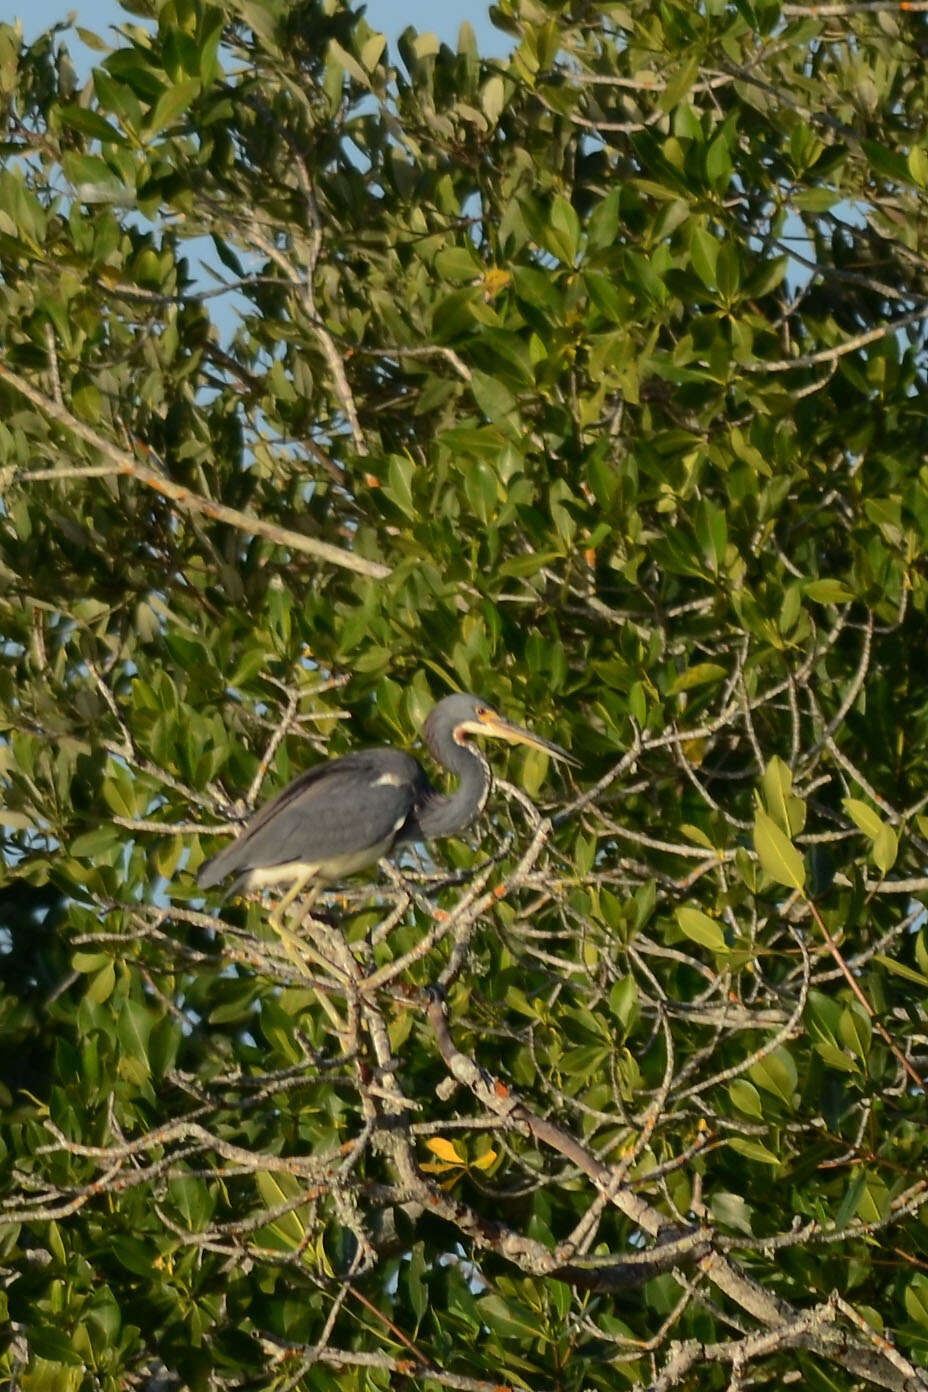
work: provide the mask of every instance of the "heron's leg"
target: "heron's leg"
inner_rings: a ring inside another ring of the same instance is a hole
[[[302,975],[308,975],[306,968],[306,958],[313,960],[316,964],[327,968],[328,964],[306,943],[300,940],[284,922],[283,912],[302,892],[312,879],[315,873],[315,869],[308,869],[294,879],[290,887],[269,916],[268,921],[292,961]],[[318,881],[311,887],[308,897],[307,907],[311,906],[321,889],[321,885]]]
[[[276,929],[282,925],[282,913],[301,893],[316,873],[315,867],[307,869],[293,880],[290,887],[279,902],[271,915],[269,920]],[[309,904],[311,904],[317,896],[322,886],[317,882],[310,894]]]
[[[339,974],[333,963],[322,954],[303,936],[299,936],[283,922],[282,911],[298,897],[313,877],[315,870],[310,869],[296,879],[269,917],[268,922],[275,932],[291,960],[301,975],[310,976],[306,963],[310,961],[328,975]],[[300,909],[298,923],[310,915],[310,911],[323,886],[321,881],[317,880],[310,888],[304,905]],[[328,1013],[343,1027],[344,1023],[334,1012],[323,991],[318,993],[322,1004]]]

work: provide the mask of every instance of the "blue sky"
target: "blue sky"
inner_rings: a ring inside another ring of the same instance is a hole
[[[442,40],[455,47],[460,21],[467,19],[475,31],[480,52],[490,56],[500,55],[509,47],[506,37],[493,28],[488,17],[489,0],[418,0],[367,0],[366,17],[372,27],[385,33],[391,41],[410,24],[421,32],[434,32]],[[120,9],[114,0],[50,0],[13,0],[12,15],[22,17],[26,39],[32,39],[53,23],[73,13],[76,23],[105,36],[108,26],[133,17]]]
[[[502,56],[511,49],[511,41],[492,26],[488,18],[489,0],[416,0],[366,0],[366,17],[371,27],[385,33],[391,46],[405,28],[411,25],[420,32],[433,32],[443,41],[455,48],[460,23],[466,19],[475,31],[479,51],[486,56]],[[30,42],[54,23],[66,20],[94,32],[105,40],[111,40],[111,27],[126,21],[137,22],[133,16],[120,8],[116,0],[37,0],[13,0],[12,17],[22,18],[24,37]],[[100,62],[101,54],[86,48],[72,31],[65,39],[81,81],[89,77],[91,68]],[[198,261],[206,268],[215,264],[215,254],[208,238],[191,240],[187,246],[196,284],[204,283]],[[235,299],[234,295],[212,302],[212,318],[224,337],[236,330]]]

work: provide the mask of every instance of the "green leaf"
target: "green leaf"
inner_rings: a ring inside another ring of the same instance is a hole
[[[869,1018],[861,1006],[855,1002],[844,1009],[840,1018],[838,1030],[842,1043],[864,1063],[869,1057],[872,1033],[872,1026]]]
[[[117,1033],[124,1050],[135,1059],[143,1063],[147,1072],[148,1062],[148,1043],[154,1021],[150,1012],[145,1006],[131,999],[127,999],[124,1003],[118,1019]]]
[[[716,952],[725,953],[729,951],[721,924],[700,910],[687,906],[680,906],[675,909],[675,917],[682,932],[690,939]]]
[[[904,1303],[907,1314],[916,1324],[928,1329],[928,1277],[920,1273],[916,1273],[909,1281],[904,1290]]]
[[[424,1255],[424,1243],[417,1243],[414,1247],[407,1265],[405,1282],[410,1301],[417,1323],[421,1323],[429,1307],[428,1291],[425,1279],[428,1273],[427,1265]]]
[[[71,396],[71,406],[74,413],[83,420],[94,424],[98,422],[100,418],[102,399],[100,391],[96,383],[83,374],[77,374],[72,385]]]
[[[662,110],[666,112],[672,111],[690,91],[699,72],[702,54],[697,51],[688,55],[680,65],[677,71],[669,76],[664,90],[660,95],[659,103]]]
[[[192,1231],[202,1231],[209,1219],[213,1205],[206,1184],[196,1176],[180,1173],[174,1175],[168,1180],[167,1191],[170,1200],[188,1229]]]
[[[218,56],[223,34],[222,14],[218,13],[213,19],[211,24],[207,21],[207,27],[201,31],[199,42],[198,74],[203,85],[206,89],[215,82],[222,72]]]
[[[835,1228],[839,1232],[845,1228],[855,1215],[867,1183],[867,1175],[865,1170],[861,1170],[857,1174],[853,1175],[835,1218]]]
[[[338,41],[333,38],[329,42],[328,57],[330,61],[334,61],[357,82],[367,89],[370,85],[369,76],[358,62]]]
[[[516,410],[516,400],[509,390],[497,379],[474,369],[472,373],[470,387],[475,399],[483,412],[490,421],[504,419]]]
[[[884,823],[878,814],[867,804],[857,799],[851,798],[844,798],[841,802],[848,814],[857,826],[872,840],[876,838],[883,829]]]
[[[134,194],[113,171],[107,162],[95,155],[77,155],[69,152],[63,155],[61,163],[65,174],[74,189],[76,198],[81,202],[88,204],[125,203],[134,202]]]
[[[752,1221],[754,1210],[739,1194],[723,1191],[717,1191],[712,1195],[710,1207],[713,1217],[725,1227],[748,1234],[753,1232]]]
[[[731,241],[726,241],[721,247],[718,260],[716,273],[719,291],[725,303],[730,303],[737,298],[742,279],[740,253]]]
[[[633,251],[628,251],[625,256],[626,268],[630,280],[645,300],[655,304],[662,304],[667,299],[667,287],[648,259]]]
[[[815,602],[825,604],[838,604],[850,602],[854,597],[853,593],[840,581],[829,579],[821,579],[804,583],[803,588],[804,594]]]
[[[873,955],[873,960],[892,973],[924,989],[928,988],[928,976],[903,963],[882,953],[878,953]]]
[[[736,1078],[728,1086],[729,1097],[736,1108],[743,1113],[763,1121],[763,1110],[761,1100],[756,1087],[745,1078]]]
[[[767,765],[762,780],[764,799],[768,813],[782,831],[789,837],[797,835],[804,828],[806,817],[806,807],[804,801],[792,793],[792,772],[779,756],[774,756]]]
[[[802,891],[805,881],[805,866],[802,858],[789,839],[768,814],[758,808],[755,817],[753,841],[762,869],[774,881],[791,889]]]
[[[44,240],[47,222],[47,217],[41,204],[19,173],[8,169],[0,171],[0,208],[15,226],[16,232],[37,251]]]
[[[157,134],[175,121],[180,114],[186,111],[199,93],[201,84],[199,78],[186,78],[166,89],[158,99],[145,121],[144,134],[149,138]]]
[[[867,1183],[857,1209],[857,1215],[864,1223],[872,1223],[879,1222],[885,1218],[889,1210],[890,1202],[890,1194],[888,1188],[881,1178],[871,1173],[867,1177]]]
[[[914,145],[910,148],[907,160],[908,170],[914,182],[921,188],[928,186],[928,151],[922,146]]]
[[[93,51],[106,53],[110,51],[110,45],[94,32],[80,25],[75,25],[75,32],[80,40],[85,46]]]
[[[863,150],[869,158],[871,166],[877,173],[889,179],[892,183],[899,182],[905,184],[909,183],[909,168],[906,159],[894,149],[873,140],[864,138],[860,143]]]
[[[705,498],[697,510],[695,521],[696,536],[706,562],[714,574],[719,574],[724,565],[728,542],[728,526],[725,510]]]
[[[779,1098],[790,1109],[794,1108],[798,1077],[797,1068],[792,1056],[784,1046],[780,1047],[756,1062],[749,1071],[749,1077],[757,1086]]]
[[[127,774],[121,770],[112,778],[104,778],[102,791],[107,807],[119,817],[135,817],[135,799],[132,795],[132,786]]]
[[[809,187],[800,190],[793,195],[791,201],[797,210],[818,213],[826,212],[842,200],[839,192],[825,187]]]
[[[732,169],[732,163],[726,134],[724,130],[709,145],[706,155],[706,172],[709,179],[717,186],[725,186]]]
[[[125,840],[126,833],[120,828],[111,824],[105,824],[88,831],[75,838],[70,845],[70,854],[77,858],[86,858],[93,860],[95,856],[108,851]]]
[[[917,964],[924,975],[928,977],[928,936],[923,928],[918,934],[915,939],[915,955]]]
[[[597,271],[585,271],[583,279],[591,299],[596,308],[616,324],[623,323],[627,317],[627,297],[623,295],[611,278]]]
[[[434,262],[435,269],[441,277],[454,283],[470,282],[484,273],[485,268],[473,250],[457,246],[447,246],[437,252]]]
[[[849,1054],[827,1040],[822,1040],[815,1043],[814,1048],[816,1053],[831,1067],[842,1072],[860,1072],[858,1066]]]
[[[610,247],[615,240],[619,225],[621,198],[621,188],[614,188],[606,196],[596,203],[587,221],[587,244],[592,250]]]
[[[412,483],[414,468],[412,461],[404,456],[391,455],[389,459],[388,474],[388,482],[384,487],[384,492],[409,518],[415,518],[416,512],[412,494]]]
[[[302,1191],[299,1181],[293,1176],[280,1172],[257,1171],[255,1179],[261,1198],[269,1210],[275,1210],[294,1200]],[[294,1207],[274,1219],[270,1225],[272,1231],[290,1248],[299,1247],[305,1239],[306,1230],[298,1208]]]
[[[362,44],[360,55],[362,65],[367,73],[372,73],[379,63],[386,47],[386,36],[381,33],[375,33]]]
[[[505,88],[501,75],[495,74],[486,82],[481,92],[481,107],[491,127],[496,125],[503,110],[505,98]]]
[[[100,1005],[107,1000],[112,993],[115,985],[115,966],[113,961],[109,960],[93,977],[89,982],[85,993],[86,999],[96,1005]]]
[[[712,841],[705,831],[698,827],[688,823],[681,823],[678,829],[682,836],[693,843],[711,851],[717,850]]]
[[[887,825],[882,827],[873,843],[872,854],[874,862],[882,874],[886,876],[895,863],[898,853],[898,838],[896,832]]]
[[[634,976],[629,973],[614,984],[610,991],[608,999],[610,1010],[622,1024],[623,1028],[627,1031],[637,1014],[639,1001],[638,990]]]
[[[769,294],[778,287],[785,277],[789,268],[790,260],[785,254],[764,263],[753,272],[746,282],[744,287],[745,295],[754,298],[760,298]]]
[[[60,108],[59,119],[70,128],[81,132],[105,144],[112,143],[127,147],[129,142],[124,134],[104,118],[99,112],[78,106]]]
[[[552,202],[546,233],[546,241],[548,248],[564,263],[573,266],[579,249],[580,233],[579,219],[571,203],[561,195],[557,195]]]
[[[867,804],[860,800],[852,798],[844,798],[842,804],[854,823],[871,839],[871,854],[876,865],[883,875],[887,874],[894,864],[898,854],[898,837],[894,829],[884,822],[876,812]]]
[[[504,1338],[522,1340],[528,1338],[533,1342],[544,1337],[544,1331],[535,1315],[519,1301],[512,1298],[506,1299],[499,1295],[491,1294],[480,1298],[477,1302],[481,1317],[485,1324]]]
[[[715,237],[701,226],[695,226],[691,234],[690,241],[690,255],[693,268],[708,289],[713,290],[716,286],[716,270],[720,246]]]
[[[694,665],[678,675],[670,685],[668,694],[675,695],[695,688],[699,686],[719,681],[725,678],[727,674],[726,669],[719,664],[710,662],[702,662]]]
[[[91,973],[106,965],[109,960],[105,952],[86,952],[78,951],[73,953],[71,961],[73,969],[80,973]]]
[[[729,1139],[726,1143],[732,1150],[748,1159],[761,1163],[776,1166],[781,1164],[780,1158],[771,1150],[758,1141],[746,1138],[739,1137],[733,1139]]]

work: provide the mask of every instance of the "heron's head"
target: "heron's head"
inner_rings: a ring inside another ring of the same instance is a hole
[[[575,765],[579,762],[562,748],[504,717],[487,702],[471,694],[457,693],[444,698],[434,707],[426,721],[423,731],[426,741],[435,752],[449,736],[457,744],[465,744],[467,736],[479,736],[498,739],[539,749],[553,758]]]

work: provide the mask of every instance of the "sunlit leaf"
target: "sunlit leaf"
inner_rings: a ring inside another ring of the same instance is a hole
[[[763,870],[776,882],[792,889],[802,890],[805,882],[805,867],[801,856],[787,836],[767,813],[757,809],[754,825],[754,844]]]
[[[463,1165],[467,1163],[466,1156],[460,1152],[453,1142],[440,1137],[429,1137],[425,1143],[427,1148],[441,1160],[448,1164]]]
[[[689,906],[679,906],[674,912],[680,928],[688,938],[714,951],[724,953],[728,950],[721,924],[700,910]]]

